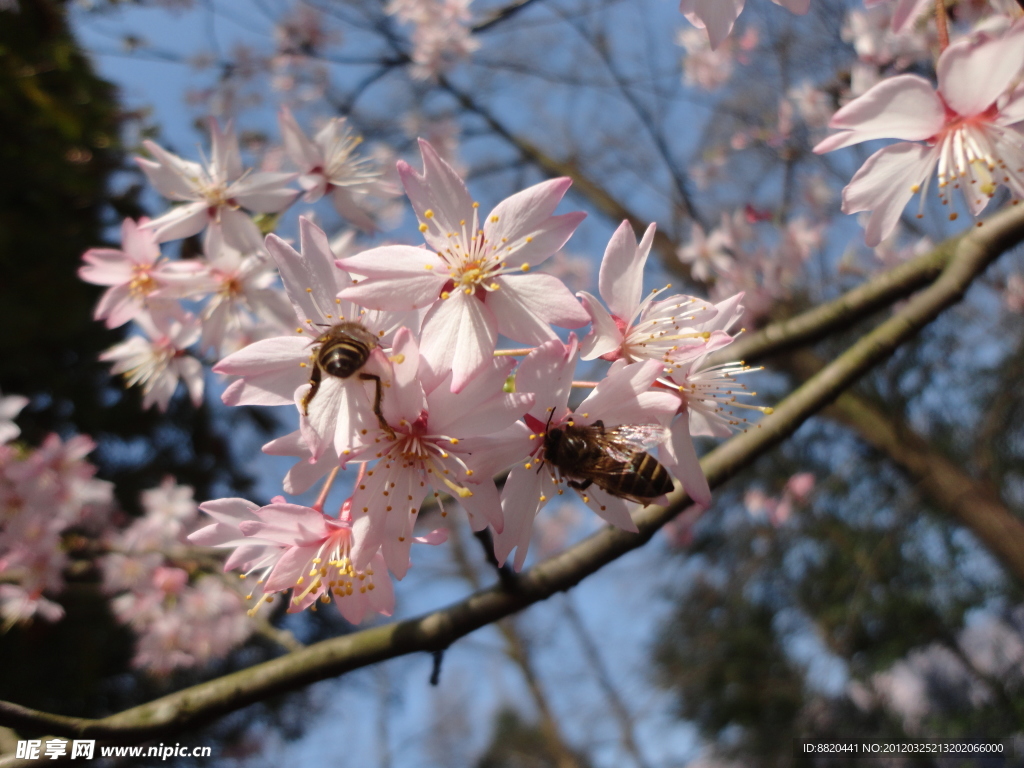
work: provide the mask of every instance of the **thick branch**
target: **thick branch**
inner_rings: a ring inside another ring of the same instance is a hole
[[[115,739],[120,743],[136,742],[180,731],[274,695],[400,655],[445,649],[458,639],[479,628],[569,588],[618,557],[645,544],[663,526],[690,503],[683,493],[675,492],[666,507],[650,506],[636,511],[637,535],[608,527],[522,574],[513,593],[499,586],[480,591],[447,608],[417,618],[376,627],[326,641],[238,672],[203,683],[102,719],[60,717],[7,703],[0,703],[0,724],[23,730],[98,739]],[[773,416],[715,449],[701,463],[712,487],[718,486],[793,433],[805,421],[834,400],[868,370],[884,360],[952,304],[960,300],[972,281],[1002,252],[1024,239],[1024,212],[1014,209],[997,215],[961,240],[955,257],[934,284],[914,296],[901,310],[870,332],[779,404]],[[0,761],[0,766],[13,766],[14,761]]]

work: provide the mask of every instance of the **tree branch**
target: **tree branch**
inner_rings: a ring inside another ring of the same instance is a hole
[[[622,555],[644,545],[667,522],[689,505],[689,498],[677,490],[666,507],[652,505],[638,510],[633,517],[640,531],[634,534],[607,527],[520,575],[515,593],[498,586],[476,592],[456,604],[420,617],[376,627],[321,642],[279,658],[183,690],[105,718],[91,719],[59,716],[0,701],[0,725],[37,733],[42,732],[81,738],[116,739],[118,743],[139,742],[192,727],[281,692],[288,691],[374,663],[410,653],[441,650],[475,630],[569,588]],[[705,456],[702,466],[712,487],[719,486],[764,453],[785,439],[811,417],[962,297],[974,279],[1005,250],[1024,239],[1024,210],[1013,209],[1000,213],[962,238],[953,259],[935,282],[908,301],[902,309],[858,341],[779,404],[772,415],[753,428],[738,435]],[[10,768],[19,762],[3,759],[0,768]]]

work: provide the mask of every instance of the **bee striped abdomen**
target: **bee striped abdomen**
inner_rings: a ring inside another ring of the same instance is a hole
[[[654,498],[670,492],[673,488],[673,481],[666,469],[652,456],[645,451],[634,456],[632,460],[632,471],[619,477],[618,488],[621,492],[639,498]]]
[[[329,344],[325,344],[319,355],[319,359],[324,371],[330,375],[342,378],[347,378],[361,368],[368,358],[372,350],[368,345],[354,338],[340,338]]]

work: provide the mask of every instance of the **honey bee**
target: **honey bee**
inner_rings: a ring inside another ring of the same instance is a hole
[[[308,407],[317,393],[324,373],[342,379],[349,378],[361,369],[378,344],[377,337],[358,322],[341,322],[329,328],[313,341],[313,345],[319,345],[313,364],[309,382],[310,388],[301,401],[303,415],[308,416]],[[379,375],[363,372],[358,375],[361,380],[372,380],[375,384],[375,394],[373,410],[382,429],[393,434],[381,411],[382,395],[382,385]]]
[[[644,450],[659,441],[664,429],[650,425],[624,425],[606,428],[601,420],[587,426],[577,425],[570,421],[563,426],[547,429],[544,436],[544,460],[551,463],[568,481],[568,486],[581,491],[593,484],[614,496],[645,504],[673,489],[673,481],[666,469]]]

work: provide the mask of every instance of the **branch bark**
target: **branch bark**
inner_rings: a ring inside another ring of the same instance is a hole
[[[129,743],[143,741],[192,727],[266,698],[387,659],[411,653],[440,651],[473,631],[571,587],[620,556],[644,545],[664,525],[690,504],[682,492],[674,492],[667,507],[649,506],[634,513],[639,532],[634,534],[608,527],[520,575],[514,592],[496,584],[446,608],[418,617],[327,640],[262,664],[191,687],[134,708],[100,719],[67,717],[37,711],[12,703],[0,702],[0,725],[32,732]],[[994,216],[986,225],[965,235],[958,244],[955,256],[933,285],[917,294],[898,312],[863,337],[779,404],[773,416],[715,449],[701,463],[712,487],[717,487],[797,430],[801,424],[833,401],[868,370],[884,360],[951,305],[959,301],[975,278],[1003,252],[1024,239],[1024,210],[1010,209]],[[3,760],[0,767],[10,768],[25,761]]]

